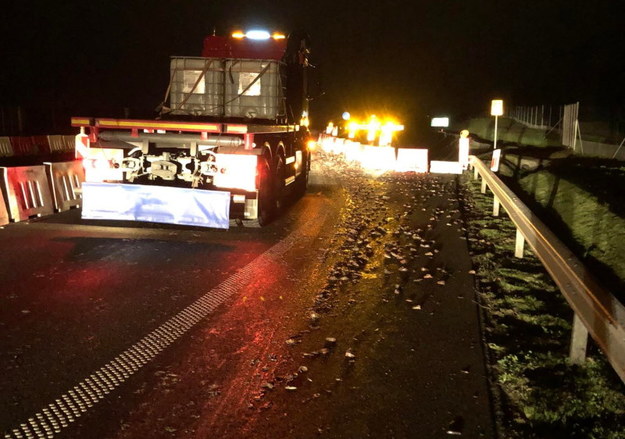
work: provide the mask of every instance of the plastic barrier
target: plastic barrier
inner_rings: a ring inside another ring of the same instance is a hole
[[[50,152],[50,148],[48,140],[48,136],[33,136],[31,137],[34,148],[35,154],[39,153],[40,154],[49,154]]]
[[[431,161],[430,166],[430,173],[447,174],[463,174],[463,168],[462,164],[458,161],[453,162],[451,161]]]
[[[344,149],[346,161],[351,162],[358,161],[362,155],[363,147],[360,143],[356,142],[352,142],[347,144]]]
[[[428,149],[417,149],[399,148],[397,154],[397,158],[395,170],[398,172],[407,172],[428,173]]]
[[[32,137],[10,137],[10,139],[14,155],[17,156],[31,155],[35,155],[39,152],[34,142]]]
[[[0,227],[9,223],[9,217],[4,197],[0,190]]]
[[[52,200],[44,166],[32,166],[28,167],[4,167],[0,168],[2,179],[3,191],[7,198],[6,200],[10,218],[13,221],[21,221],[33,216],[38,216],[52,214],[53,210]]]
[[[47,136],[51,154],[52,153],[59,153],[70,152],[74,150],[74,146],[75,140],[74,136],[51,135]]]
[[[85,179],[85,172],[81,161],[77,160],[76,161],[56,163],[46,162],[44,164],[54,202],[54,207],[57,212],[68,210],[73,207],[80,207],[82,199],[81,196],[81,186]]]
[[[0,137],[0,157],[8,157],[13,156],[13,150],[10,139],[9,137]]]
[[[395,149],[392,147],[385,147],[371,146],[367,145],[362,147],[362,154],[360,161],[363,168],[373,170],[394,170],[396,166]]]

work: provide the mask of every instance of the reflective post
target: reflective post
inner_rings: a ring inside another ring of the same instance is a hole
[[[582,364],[586,358],[586,354],[588,338],[588,330],[575,312],[573,323],[569,358],[572,364]]]
[[[499,217],[500,207],[500,203],[497,197],[495,196],[494,195],[493,212],[493,216]]]
[[[525,239],[520,230],[517,227],[516,234],[515,253],[515,257],[519,258],[523,258],[524,254],[524,245]]]

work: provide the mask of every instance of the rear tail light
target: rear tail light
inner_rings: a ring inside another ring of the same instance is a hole
[[[257,156],[253,155],[225,154],[216,154],[216,163],[220,170],[214,177],[213,184],[218,187],[232,189],[239,189],[247,191],[256,191],[256,185]]]

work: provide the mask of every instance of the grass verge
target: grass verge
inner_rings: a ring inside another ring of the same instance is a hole
[[[527,158],[519,155],[505,154],[500,174],[510,186],[523,200],[553,230],[557,230],[558,235],[573,252],[584,262],[607,289],[613,292],[621,301],[625,301],[625,263],[622,258],[625,253],[625,206],[622,201],[622,188],[625,184],[625,168],[622,162],[607,160],[574,157],[551,160],[534,169],[524,169],[517,165]]]
[[[468,231],[469,246],[476,272],[476,280],[484,326],[484,334],[490,366],[493,393],[496,397],[499,433],[501,438],[625,438],[625,387],[597,348],[590,345],[588,360],[581,366],[569,364],[568,357],[572,311],[538,259],[528,249],[523,259],[513,258],[515,227],[505,214],[500,217],[492,217],[492,196],[479,193],[479,184],[465,175],[461,200],[465,200],[464,213]]]

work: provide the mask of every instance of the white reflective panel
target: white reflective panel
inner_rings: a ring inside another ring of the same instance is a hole
[[[494,116],[503,116],[504,113],[503,108],[503,100],[492,100],[491,103],[491,115]]]
[[[409,172],[426,173],[428,170],[428,149],[404,148],[399,148],[397,153],[396,170],[398,172]]]
[[[454,162],[450,161],[430,161],[430,173],[449,174],[462,174],[463,170],[462,164],[458,161]]]
[[[436,117],[431,119],[431,127],[448,127],[449,125],[449,118],[447,117]]]
[[[82,219],[102,219],[142,221],[229,229],[230,192],[224,191],[215,191],[157,186],[86,182],[82,184],[83,194]]]
[[[464,169],[467,169],[469,161],[469,139],[465,137],[463,139],[462,136],[459,140],[459,161],[462,165]]]

